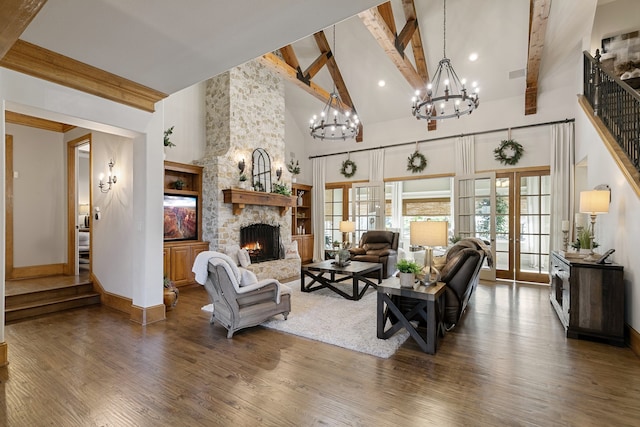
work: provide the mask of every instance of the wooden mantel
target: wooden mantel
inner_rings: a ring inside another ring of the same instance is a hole
[[[284,216],[287,212],[289,208],[295,206],[296,200],[295,196],[286,196],[279,194],[245,190],[235,188],[223,190],[224,203],[233,203],[233,214],[238,216],[246,205],[250,205],[273,206],[280,207],[280,215]]]

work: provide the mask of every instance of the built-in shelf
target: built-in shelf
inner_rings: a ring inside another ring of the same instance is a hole
[[[233,188],[223,190],[224,203],[233,203],[233,215],[239,215],[246,205],[251,205],[274,206],[280,208],[280,215],[284,216],[288,210],[296,205],[296,197],[292,196],[286,196],[279,194],[254,191]]]

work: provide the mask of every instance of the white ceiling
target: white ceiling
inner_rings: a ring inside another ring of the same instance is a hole
[[[380,0],[326,0],[322,2],[306,0],[235,1],[225,0],[192,0],[188,3],[171,0],[65,0],[48,1],[22,35],[22,39],[169,94],[173,93],[286,44],[292,44],[303,69],[320,54],[313,38],[302,39],[325,27],[329,44],[334,46],[331,25],[336,23],[335,56],[363,125],[399,118],[410,113],[410,101],[413,91],[377,43],[356,14],[378,4]],[[479,82],[481,103],[524,95],[525,76],[509,79],[509,72],[526,70],[529,20],[529,0],[448,0],[447,5],[447,25],[446,52],[459,76]],[[593,9],[598,0],[563,0],[552,2],[540,78],[540,91],[545,91],[545,77],[567,58],[562,57],[568,46],[574,47],[584,36],[583,31],[568,31],[584,25],[585,16],[578,11]],[[414,0],[429,72],[433,73],[443,54],[443,15],[442,0]],[[289,83],[286,89],[286,106],[303,129],[310,116],[322,107],[320,101]],[[391,0],[398,31],[404,26],[405,18],[400,0]],[[314,80],[329,91],[333,88],[327,71],[323,69]],[[480,56],[476,62],[469,62],[468,55],[474,51]],[[387,82],[382,89],[377,84],[381,78]]]

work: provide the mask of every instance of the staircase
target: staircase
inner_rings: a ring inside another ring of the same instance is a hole
[[[100,303],[100,294],[93,290],[93,285],[87,276],[53,276],[33,279],[7,280],[5,287],[5,315],[6,323],[32,317]]]

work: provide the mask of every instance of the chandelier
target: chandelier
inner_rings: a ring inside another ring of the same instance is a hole
[[[356,114],[351,115],[351,111],[342,109],[343,103],[339,97],[334,83],[332,91],[327,102],[321,112],[319,117],[315,114],[310,120],[310,135],[314,138],[333,140],[345,140],[348,138],[355,138],[358,133],[359,120]],[[335,24],[333,27],[333,56],[335,61]]]
[[[438,120],[453,118],[458,118],[463,115],[471,114],[473,110],[479,106],[479,100],[477,83],[473,81],[470,95],[468,91],[465,79],[460,80],[446,54],[446,0],[443,0],[443,57],[440,61],[433,78],[426,88],[426,92],[422,97],[420,90],[416,91],[416,95],[412,99],[412,113],[417,119]]]

